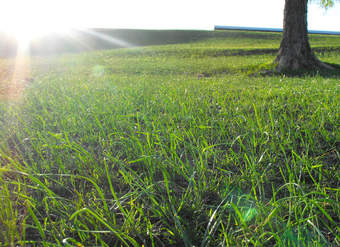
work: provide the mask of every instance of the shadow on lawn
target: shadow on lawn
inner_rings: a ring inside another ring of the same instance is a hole
[[[207,50],[203,52],[203,55],[210,56],[218,57],[221,56],[241,56],[262,55],[274,55],[278,53],[278,48],[269,48],[265,49],[236,49],[216,50]],[[313,51],[318,54],[324,55],[331,52],[339,52],[340,54],[340,47],[317,47],[319,48],[314,48]]]
[[[329,65],[334,68],[332,69],[324,69],[308,70],[288,71],[279,74],[286,76],[287,77],[304,77],[308,76],[311,77],[318,76],[324,78],[340,78],[340,65],[338,64],[324,62],[325,64]]]
[[[308,77],[316,77],[316,76],[324,78],[336,78],[334,79],[340,78],[340,64],[337,64],[324,62],[325,64],[329,65],[334,68],[332,69],[324,69],[320,68],[313,70],[301,70],[291,71],[277,72],[275,69],[276,67],[275,63],[259,65],[246,68],[244,68],[243,72],[245,73],[250,77],[269,77],[276,76],[295,77],[299,78]]]
[[[276,65],[273,61],[272,63],[268,63],[264,64],[247,66],[240,68],[235,69],[227,68],[220,68],[202,72],[198,74],[199,79],[203,77],[208,77],[221,76],[229,74],[242,74],[251,77],[298,77],[296,78],[313,77],[332,78],[336,79],[340,78],[340,64],[326,63],[334,68],[333,70],[327,69],[305,70],[292,71],[278,72],[276,70]]]

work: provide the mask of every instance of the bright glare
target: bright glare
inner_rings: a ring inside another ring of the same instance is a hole
[[[39,38],[49,34],[56,33],[64,33],[69,29],[65,26],[66,27],[58,26],[47,26],[42,24],[30,22],[25,22],[27,23],[21,22],[19,26],[19,19],[17,25],[9,26],[7,31],[6,29],[5,31],[6,33],[15,38],[20,46],[26,46],[32,41]]]
[[[46,5],[52,3],[49,1],[36,0],[28,1],[22,1],[15,0],[11,1],[6,1],[5,3],[1,2],[3,12],[1,17],[5,20],[0,27],[1,30],[13,37],[18,41],[19,46],[24,46],[29,44],[33,40],[48,34],[55,33],[61,33],[66,32],[69,28],[68,24],[62,17],[61,13],[57,11],[58,15],[55,13],[56,9],[52,6]]]
[[[0,32],[4,32],[17,40],[17,51],[12,73],[2,81],[0,83],[1,84],[9,82],[8,85],[6,97],[12,100],[20,100],[23,91],[31,79],[31,70],[29,54],[30,53],[29,46],[32,41],[49,34],[58,33],[65,33],[68,29],[70,20],[63,18],[61,8],[66,8],[66,5],[55,6],[56,1],[46,0],[0,0],[1,15],[0,16]]]

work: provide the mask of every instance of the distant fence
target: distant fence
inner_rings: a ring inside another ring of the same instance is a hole
[[[251,27],[247,27],[231,26],[227,26],[215,25],[215,30],[233,30],[248,31],[252,31],[271,32],[281,32],[284,30],[281,28],[269,28]],[[309,30],[307,31],[311,34],[317,34],[336,35],[340,35],[340,30],[339,32],[335,31],[331,31],[313,30]]]

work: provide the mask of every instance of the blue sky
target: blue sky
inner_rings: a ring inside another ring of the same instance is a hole
[[[71,27],[94,27],[117,28],[164,29],[213,29],[214,25],[244,26],[255,27],[269,27],[278,28],[282,27],[284,0],[168,0],[57,0],[0,0],[0,5],[2,12],[0,16],[0,29],[18,32],[41,32],[48,29],[65,29]],[[333,8],[326,11],[314,3],[309,5],[309,29],[320,30],[340,31],[340,2]]]

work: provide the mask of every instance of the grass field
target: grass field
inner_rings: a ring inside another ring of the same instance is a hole
[[[30,60],[0,59],[0,163],[0,242],[2,246],[238,246],[339,246],[340,242],[340,125],[340,73],[308,75],[291,77],[281,75],[255,76],[264,68],[271,68],[280,40],[280,34],[230,31],[226,32],[212,32],[199,39],[179,43],[43,57],[34,57]],[[312,35],[311,43],[319,58],[330,63],[340,63],[340,37]],[[15,68],[15,64],[22,64],[26,69]],[[16,86],[11,85],[13,76],[16,80]]]

